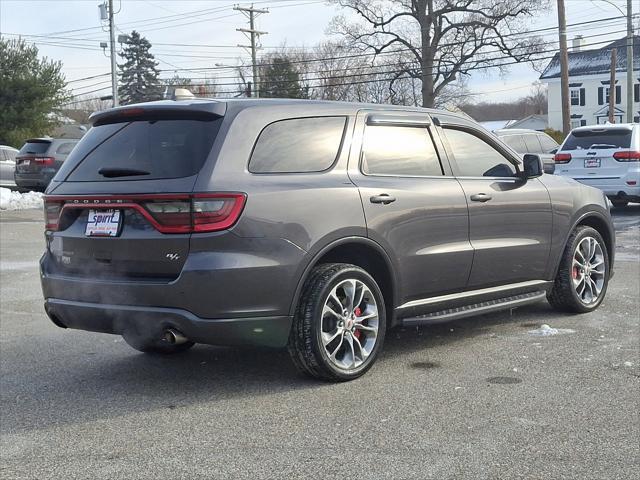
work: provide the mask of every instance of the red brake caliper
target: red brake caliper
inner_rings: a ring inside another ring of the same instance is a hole
[[[358,329],[357,328],[353,334],[359,341],[361,335],[361,331]],[[356,308],[354,311],[355,316],[358,317],[362,314],[361,308],[357,307]]]
[[[579,268],[576,266],[574,266],[572,272],[572,277],[573,279],[577,279],[579,274]]]

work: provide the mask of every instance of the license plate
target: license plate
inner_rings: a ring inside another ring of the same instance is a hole
[[[100,236],[113,237],[118,235],[119,231],[121,215],[121,211],[119,210],[109,209],[111,210],[89,210],[88,218],[85,233],[86,236]]]
[[[30,160],[23,160],[21,163],[21,165],[25,166],[29,166],[30,164]]]
[[[584,160],[584,167],[587,168],[599,168],[601,165],[601,159],[599,158],[590,158]]]

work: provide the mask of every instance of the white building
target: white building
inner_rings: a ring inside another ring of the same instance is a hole
[[[600,124],[608,121],[611,56],[611,49],[617,48],[616,80],[615,84],[616,98],[614,115],[616,123],[626,122],[626,97],[627,93],[626,70],[626,37],[598,49],[582,50],[582,37],[576,37],[573,42],[573,47],[569,53],[569,76],[571,123],[571,128],[587,125]],[[559,54],[556,54],[539,78],[548,84],[548,123],[550,128],[562,131],[562,120]],[[633,114],[634,122],[640,122],[640,36],[634,36],[633,72],[634,83],[633,87],[634,103]]]

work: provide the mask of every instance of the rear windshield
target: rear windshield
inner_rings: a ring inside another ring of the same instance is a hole
[[[45,153],[51,144],[51,142],[45,141],[41,142],[27,142],[20,150],[18,155],[41,154]]]
[[[612,129],[602,130],[598,130],[576,131],[571,133],[562,147],[562,150],[603,149],[618,149],[622,148],[626,149],[630,147],[631,139],[631,130],[625,129]]]
[[[106,124],[93,127],[89,131],[71,152],[56,178],[71,181],[109,181],[166,179],[192,176],[199,172],[211,149],[222,119],[155,119]]]

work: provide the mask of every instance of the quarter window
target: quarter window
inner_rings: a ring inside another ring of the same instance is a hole
[[[544,153],[549,153],[553,150],[558,148],[558,145],[552,138],[545,134],[540,134],[539,133],[538,138],[541,144],[542,149]]]
[[[522,135],[508,135],[501,138],[504,142],[512,148],[518,153],[525,153],[527,152],[525,144]]]
[[[346,117],[309,117],[277,121],[264,128],[257,141],[249,163],[249,170],[254,173],[299,173],[318,172],[326,170],[332,166],[338,156],[346,124]]]
[[[527,148],[527,152],[537,154],[542,152],[540,144],[538,140],[537,135],[532,134],[528,135],[524,135],[524,140]]]
[[[429,132],[425,127],[373,126],[367,126],[364,135],[362,155],[362,173],[376,175],[413,176],[439,176],[443,174],[438,156]]]
[[[458,176],[483,177],[509,177],[514,176],[516,172],[515,168],[508,159],[492,146],[477,136],[469,132],[463,130],[447,128],[444,132],[452,150],[457,170]]]
[[[62,144],[57,148],[56,153],[57,154],[64,155],[68,155],[71,151],[75,145],[75,143],[68,142]]]

